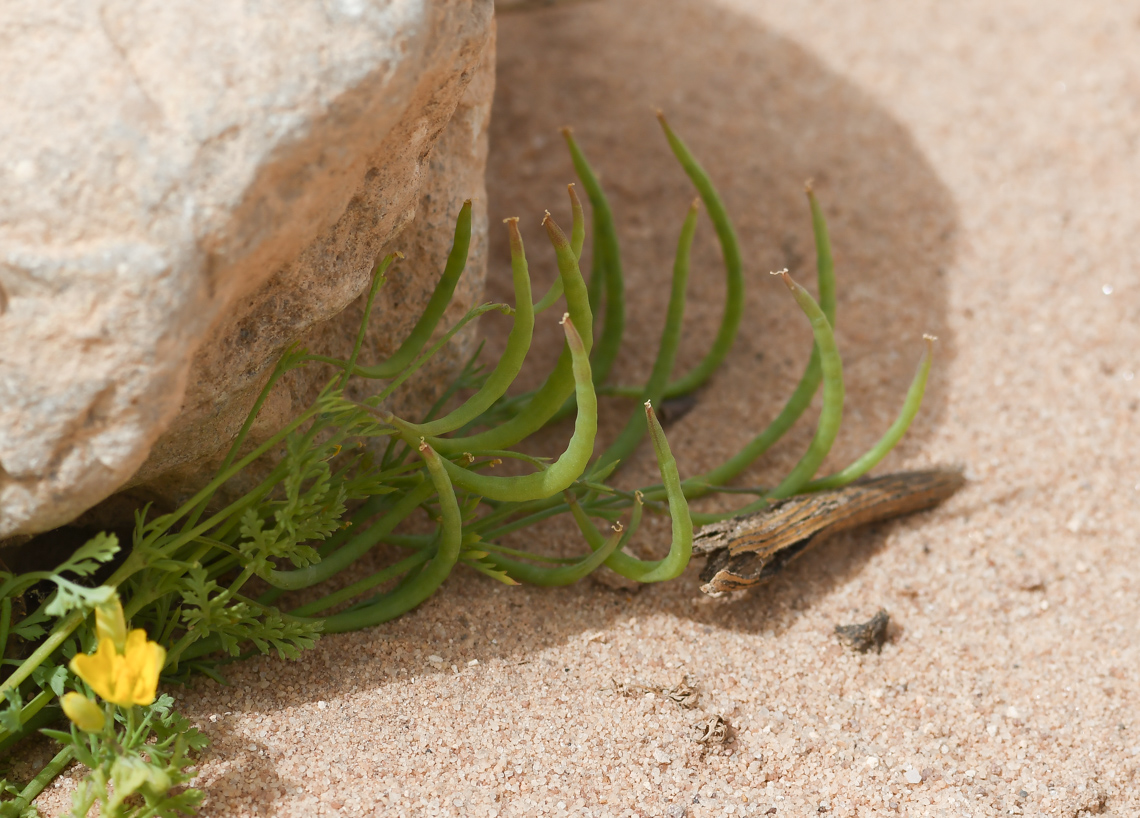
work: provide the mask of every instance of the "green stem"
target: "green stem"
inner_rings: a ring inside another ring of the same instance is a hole
[[[425,480],[393,505],[382,519],[360,533],[334,553],[324,558],[321,562],[299,569],[287,571],[271,571],[265,580],[275,587],[286,590],[294,590],[309,587],[330,578],[350,565],[388,535],[402,521],[430,497],[434,490],[433,482]]]
[[[366,378],[375,379],[392,378],[406,371],[430,338],[452,299],[455,288],[465,268],[470,244],[472,202],[468,199],[463,205],[457,218],[452,247],[442,275],[424,311],[409,335],[394,354],[384,362],[370,367],[355,367],[348,371]]]
[[[577,144],[570,129],[565,127],[562,132],[571,154],[575,170],[584,186],[593,211],[595,270],[602,270],[605,290],[605,309],[602,320],[602,331],[591,357],[594,381],[598,386],[607,378],[619,352],[624,330],[624,284],[620,251],[611,207],[596,175]],[[563,408],[563,412],[568,414],[571,408]]]
[[[10,631],[12,608],[12,597],[5,595],[0,603],[0,657],[7,656],[7,648]]]
[[[69,745],[60,750],[48,764],[44,766],[11,803],[12,814],[20,814],[71,762],[74,756],[74,748]]]
[[[456,496],[440,457],[424,442],[419,446],[440,500],[440,542],[438,550],[426,567],[417,574],[411,574],[392,592],[383,596],[374,604],[323,619],[323,631],[328,634],[356,630],[390,620],[417,606],[431,596],[448,575],[458,558],[462,543],[462,520]]]
[[[344,372],[339,387],[343,390],[352,374],[368,331],[369,323],[375,297],[380,287],[386,280],[385,274],[388,268],[397,257],[402,258],[402,254],[397,252],[387,255],[376,267],[366,301],[356,340],[353,347],[349,358],[344,368]]]
[[[315,404],[252,451],[246,456],[226,469],[221,469],[215,478],[179,509],[173,513],[159,518],[150,525],[151,528],[169,531],[180,518],[191,513],[200,503],[209,499],[218,488],[236,474],[282,442],[288,435],[309,421],[321,411]],[[224,510],[214,515],[204,523],[193,525],[188,522],[181,530],[178,536],[162,547],[168,556],[184,545],[230,516],[232,508],[246,505],[248,500],[243,498]]]
[[[379,394],[368,399],[372,405],[379,405],[389,397],[443,347],[450,342],[452,338],[470,322],[488,312],[496,310],[509,315],[512,311],[510,307],[504,304],[492,303],[485,303],[470,310],[454,325],[447,330],[431,347],[410,363],[397,375],[390,382]],[[360,367],[356,367],[356,374],[362,374]]]
[[[25,724],[44,708],[49,703],[56,698],[55,693],[50,689],[44,689],[22,708],[20,714],[20,718],[21,724]]]
[[[297,617],[310,617],[351,599],[387,581],[403,575],[432,558],[433,552],[429,549],[423,549],[386,568],[321,599],[292,610],[290,614]]]
[[[654,366],[641,396],[642,402],[660,402],[666,390],[680,342],[689,270],[690,252],[696,229],[699,210],[698,201],[693,201],[683,224],[675,256],[670,297],[665,323]],[[640,410],[635,410],[617,439],[600,456],[591,470],[593,472],[625,459],[633,453],[646,432],[646,414]]]
[[[54,653],[86,618],[86,611],[74,611],[62,620],[28,658],[24,660],[0,686],[0,698],[9,690],[17,688],[38,667]]]
[[[517,561],[493,552],[487,554],[485,559],[501,570],[505,570],[512,579],[543,587],[560,587],[572,584],[583,578],[599,567],[626,542],[622,527],[618,524],[612,534],[601,547],[593,551],[578,562],[553,568],[545,568]]]
[[[219,474],[225,473],[231,466],[270,393],[280,378],[295,365],[296,360],[292,349],[288,349],[277,363],[250,410],[242,426],[232,442],[222,463],[218,469]],[[221,484],[214,486],[213,482],[190,502],[194,503],[183,528],[193,527],[207,507],[210,498]],[[175,518],[169,522],[172,526]]]

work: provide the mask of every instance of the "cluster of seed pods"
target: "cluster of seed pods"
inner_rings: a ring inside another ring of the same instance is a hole
[[[794,494],[842,486],[865,474],[895,445],[919,409],[931,361],[930,339],[899,416],[885,435],[864,455],[836,474],[813,480],[839,431],[844,399],[842,367],[833,332],[836,304],[833,266],[825,219],[810,186],[807,191],[817,249],[819,302],[784,271],[779,273],[810,323],[815,344],[803,377],[780,413],[736,455],[708,473],[682,481],[652,404],[692,392],[708,380],[727,354],[739,329],[743,302],[743,265],[735,232],[713,183],[660,114],[666,140],[699,193],[683,222],[677,246],[665,327],[651,373],[644,386],[618,387],[604,384],[622,343],[624,296],[620,256],[611,209],[597,178],[569,130],[563,132],[593,212],[593,270],[587,282],[579,267],[585,236],[586,215],[573,185],[568,187],[573,221],[569,238],[547,213],[543,223],[556,255],[560,276],[544,295],[534,303],[525,251],[515,218],[508,219],[515,306],[483,304],[424,352],[425,346],[455,287],[469,240],[469,203],[459,216],[452,258],[428,309],[405,346],[383,365],[362,367],[354,356],[347,362],[308,357],[342,366],[345,375],[392,379],[385,391],[364,405],[349,405],[332,392],[325,410],[370,412],[377,424],[368,433],[392,437],[380,468],[406,481],[408,457],[418,455],[428,478],[408,489],[367,502],[356,515],[363,523],[379,514],[379,521],[325,550],[321,562],[296,571],[275,571],[266,579],[278,588],[301,588],[326,579],[382,540],[410,549],[410,557],[351,587],[355,593],[403,575],[396,589],[323,621],[326,631],[350,629],[393,618],[428,597],[459,561],[504,581],[556,586],[577,581],[603,564],[637,582],[656,582],[677,577],[689,562],[694,526],[753,511]],[[504,353],[470,398],[442,416],[411,423],[379,408],[390,393],[467,321],[493,308],[510,313],[513,323]],[[673,374],[685,302],[690,252],[702,201],[715,229],[725,258],[726,300],[718,335],[700,363],[677,378]],[[765,452],[801,416],[822,384],[823,403],[814,438],[797,464],[778,485],[730,514],[691,514],[687,501],[721,489]],[[562,321],[567,343],[555,367],[539,390],[520,396],[505,397],[529,352],[535,319],[564,296],[567,311]],[[569,511],[591,551],[578,560],[557,560],[504,547],[497,542],[512,532]],[[638,560],[622,550],[640,524],[645,506],[670,513],[673,539],[667,556],[657,561]],[[605,481],[649,434],[658,461],[662,482],[633,492],[614,490]],[[645,407],[632,413],[621,434],[594,459],[599,393],[636,397]],[[533,433],[570,412],[576,412],[574,430],[562,454],[549,463],[510,450]],[[433,535],[394,535],[395,526],[420,505],[428,508],[439,526]],[[531,461],[535,470],[520,476],[493,476],[485,471],[506,456]],[[343,592],[292,613],[310,617],[352,597]],[[380,284],[390,258],[381,263],[371,295]],[[594,521],[608,520],[614,531],[605,536]],[[601,326],[595,334],[594,317],[600,312]]]
[[[799,383],[778,415],[735,455],[705,474],[683,480],[652,406],[700,388],[724,360],[738,332],[744,301],[743,264],[735,232],[712,181],[660,114],[664,137],[699,195],[685,215],[676,250],[665,326],[650,375],[641,386],[616,386],[605,382],[620,351],[624,324],[624,284],[614,219],[604,191],[569,129],[563,133],[592,211],[593,265],[588,280],[579,268],[586,234],[586,212],[572,185],[568,188],[573,219],[568,237],[548,213],[542,222],[556,255],[559,277],[536,302],[517,219],[507,219],[515,304],[481,304],[441,334],[436,332],[466,264],[471,230],[470,201],[459,212],[451,254],[425,311],[399,349],[385,361],[368,365],[360,361],[368,315],[397,253],[377,265],[356,344],[346,361],[290,348],[278,363],[213,481],[174,513],[140,516],[132,549],[104,584],[120,588],[127,612],[168,644],[166,672],[185,666],[209,672],[210,656],[221,650],[236,656],[251,638],[258,650],[288,654],[310,643],[315,633],[353,630],[393,619],[427,600],[460,562],[508,584],[569,585],[603,565],[632,580],[655,583],[678,577],[691,559],[694,526],[761,509],[774,500],[848,484],[876,465],[904,434],[920,406],[931,362],[931,338],[896,421],[868,452],[834,475],[815,478],[839,431],[844,399],[842,367],[833,332],[836,307],[834,272],[826,223],[814,193],[807,191],[817,250],[818,302],[784,271],[780,273],[814,332],[814,349]],[[426,417],[411,422],[384,409],[391,394],[471,321],[492,310],[506,313],[513,323],[505,348],[490,373],[477,372],[474,358]],[[724,257],[727,296],[715,342],[696,366],[677,376],[673,371],[680,342],[690,255],[701,203],[714,226]],[[725,488],[794,424],[822,386],[823,402],[815,434],[800,460],[780,483],[745,506],[723,514],[691,513],[688,501]],[[290,369],[313,365],[331,366],[336,373],[310,408],[256,448],[245,441],[264,400]],[[507,396],[529,352],[536,319],[564,298],[564,349],[542,386],[524,395]],[[555,558],[503,546],[506,535],[567,512],[578,526],[590,551],[579,558]],[[290,604],[289,592],[312,588],[341,574],[381,542],[407,551],[397,562],[312,601]],[[61,614],[35,652],[4,682],[4,690],[18,686],[59,653],[85,621],[83,610]],[[660,560],[639,560],[625,551],[647,509],[671,515],[671,548]],[[657,457],[661,482],[634,491],[618,490],[606,481],[648,436]],[[599,393],[634,398],[640,403],[612,443],[594,458]],[[575,426],[562,454],[550,461],[521,454],[513,448],[540,429],[573,412]],[[271,451],[281,460],[255,489],[226,505],[215,500],[226,481]],[[379,394],[361,403],[345,398],[345,386],[357,377],[387,381]],[[507,477],[487,473],[506,457],[530,463],[529,473]],[[422,508],[435,524],[428,534],[409,533],[399,526]],[[28,575],[6,581],[5,600],[45,577]],[[245,584],[256,576],[269,587],[246,597]],[[471,395],[450,409],[461,388]]]

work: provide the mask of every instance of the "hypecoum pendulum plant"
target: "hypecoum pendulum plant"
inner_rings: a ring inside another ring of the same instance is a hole
[[[604,191],[568,129],[563,134],[593,211],[593,264],[588,281],[578,269],[586,231],[585,212],[571,184],[572,227],[568,237],[547,213],[543,224],[556,253],[559,278],[535,302],[517,219],[507,219],[515,303],[479,305],[441,334],[435,333],[466,262],[471,226],[470,201],[459,212],[451,255],[425,311],[402,346],[383,363],[366,363],[359,358],[373,301],[398,253],[380,261],[369,291],[359,335],[347,361],[290,348],[276,366],[213,480],[181,508],[161,516],[140,510],[130,544],[105,533],[91,539],[55,570],[0,575],[0,641],[3,663],[0,751],[39,731],[60,743],[55,756],[22,788],[4,781],[0,816],[35,814],[31,801],[73,760],[90,769],[73,796],[73,815],[83,816],[96,802],[104,816],[166,816],[192,812],[203,794],[186,786],[193,777],[189,753],[204,746],[205,738],[172,709],[172,697],[157,692],[158,680],[183,681],[198,672],[220,679],[220,664],[256,652],[294,658],[322,634],[356,630],[392,620],[428,599],[460,563],[506,584],[567,585],[604,565],[638,583],[660,582],[680,576],[692,554],[693,527],[764,508],[770,501],[851,482],[874,466],[903,434],[920,405],[931,360],[929,342],[899,417],[880,441],[850,466],[831,476],[814,479],[839,430],[845,390],[833,332],[836,305],[832,258],[823,214],[810,188],[808,195],[818,257],[818,302],[786,274],[782,277],[811,326],[815,344],[805,371],[783,410],[736,455],[705,474],[683,480],[652,406],[692,392],[706,382],[729,352],[743,315],[743,259],[719,194],[687,148],[659,115],[670,148],[700,194],[685,217],[678,241],[664,333],[647,383],[634,387],[605,384],[622,340],[624,305],[622,267],[613,218]],[[513,322],[505,350],[491,372],[480,371],[473,357],[431,410],[415,421],[388,412],[386,400],[463,327],[489,310],[508,314]],[[704,204],[723,250],[727,288],[723,319],[711,349],[693,369],[674,376],[699,201]],[[823,405],[815,433],[803,456],[783,480],[743,508],[720,514],[691,513],[687,501],[721,490],[784,434],[803,413],[822,384]],[[248,453],[244,444],[262,404],[286,371],[321,364],[335,372],[311,407]],[[507,397],[530,347],[535,319],[564,298],[562,354],[540,389]],[[590,550],[580,558],[554,558],[504,546],[504,536],[568,512]],[[381,542],[403,553],[391,564],[313,601],[294,605],[285,594],[319,585],[347,569]],[[640,560],[624,551],[647,510],[670,514],[670,550],[659,560]],[[618,490],[608,480],[648,435],[656,455],[661,481],[636,491]],[[614,442],[594,457],[599,393],[636,398],[639,404]],[[545,460],[515,450],[523,440],[568,414],[575,414],[573,434],[559,457]],[[215,496],[228,480],[266,454],[277,464],[255,489],[225,504]],[[361,403],[346,398],[344,389],[352,377],[386,381],[382,391]],[[498,477],[488,471],[507,457],[523,462],[529,473]],[[429,533],[410,533],[399,526],[422,509],[433,524]],[[70,731],[42,729],[63,713],[70,721]]]

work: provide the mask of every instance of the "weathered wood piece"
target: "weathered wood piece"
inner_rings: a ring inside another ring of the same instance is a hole
[[[701,574],[703,592],[715,596],[761,584],[780,573],[788,563],[831,534],[851,528],[932,508],[956,492],[966,480],[960,467],[895,473],[875,478],[859,480],[844,488],[793,497],[777,502],[762,512],[706,526],[695,535],[693,553],[707,554],[708,560]]]

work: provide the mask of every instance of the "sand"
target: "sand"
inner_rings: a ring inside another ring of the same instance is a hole
[[[681,580],[631,593],[588,582],[563,590],[508,588],[459,569],[436,597],[402,620],[361,633],[326,638],[296,663],[262,658],[231,667],[228,688],[206,680],[171,692],[214,742],[200,761],[208,816],[714,816],[827,814],[837,816],[1140,815],[1140,444],[1140,48],[1138,2],[776,2],[772,0],[600,0],[501,17],[499,73],[488,183],[492,216],[521,215],[536,277],[548,281],[553,267],[538,224],[544,207],[567,222],[564,184],[574,178],[556,128],[571,124],[611,190],[630,284],[627,343],[615,380],[643,378],[657,344],[675,235],[693,193],[660,139],[651,109],[661,105],[721,186],[745,247],[749,293],[743,335],[695,409],[668,429],[683,475],[712,467],[768,422],[794,384],[811,342],[803,321],[770,270],[784,267],[811,283],[813,250],[801,183],[812,177],[832,225],[839,280],[838,338],[848,381],[846,423],[828,468],[845,465],[884,431],[903,397],[927,331],[941,337],[927,401],[910,435],[878,471],[962,462],[970,483],[939,510],[832,539],[766,588],[718,601],[699,594],[696,562]],[[724,285],[707,221],[700,226],[686,327],[686,363],[697,361],[716,328]],[[865,620],[882,607],[892,615],[890,638],[881,653],[856,654],[837,640],[833,627]],[[813,432],[807,417],[744,480],[770,482],[794,464]],[[508,298],[505,238],[496,231],[490,296]],[[732,729],[725,745],[697,744],[692,727],[720,714]],[[698,681],[698,707],[686,710],[654,688],[671,688],[688,675]],[[545,320],[532,380],[554,359],[558,326]],[[46,816],[63,810],[72,780],[66,776],[39,799]],[[628,486],[653,479],[652,455],[642,450],[629,466]],[[566,527],[542,533],[552,551],[581,549]],[[606,434],[618,429],[630,404],[605,401]],[[660,551],[664,528],[649,528],[639,547]],[[505,328],[488,320],[489,353],[502,346]]]

